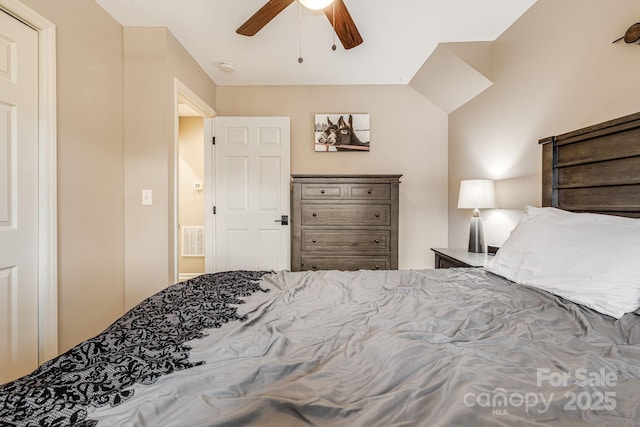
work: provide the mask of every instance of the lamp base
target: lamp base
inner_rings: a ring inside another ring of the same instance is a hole
[[[472,216],[470,225],[468,252],[480,253],[484,253],[485,251],[482,220],[480,216]]]

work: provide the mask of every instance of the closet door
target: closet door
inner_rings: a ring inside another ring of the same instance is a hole
[[[215,122],[215,210],[216,233],[215,240],[215,271],[246,269],[255,270],[277,270],[290,269],[290,229],[288,221],[282,221],[285,216],[288,220],[290,213],[290,121],[288,117],[216,117]]]
[[[39,253],[38,234],[38,35],[36,31],[8,15],[0,11],[0,384],[31,372],[38,364],[38,259]]]

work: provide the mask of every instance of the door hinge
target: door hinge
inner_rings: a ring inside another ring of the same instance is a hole
[[[212,138],[212,145],[215,145],[216,143],[216,138],[214,135]]]
[[[213,215],[216,215],[216,206],[213,206],[212,211]]]

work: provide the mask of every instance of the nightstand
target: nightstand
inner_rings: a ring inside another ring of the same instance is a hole
[[[447,268],[468,267],[482,267],[493,257],[484,253],[476,253],[470,252],[465,248],[431,248],[435,255],[435,269]]]

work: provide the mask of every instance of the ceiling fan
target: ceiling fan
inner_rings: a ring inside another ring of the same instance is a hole
[[[362,44],[363,40],[350,14],[342,0],[315,0],[298,0],[303,6],[313,9],[322,9],[332,25],[344,48],[348,50]],[[288,6],[296,0],[270,0],[242,25],[235,31],[239,34],[247,36],[253,36]]]

